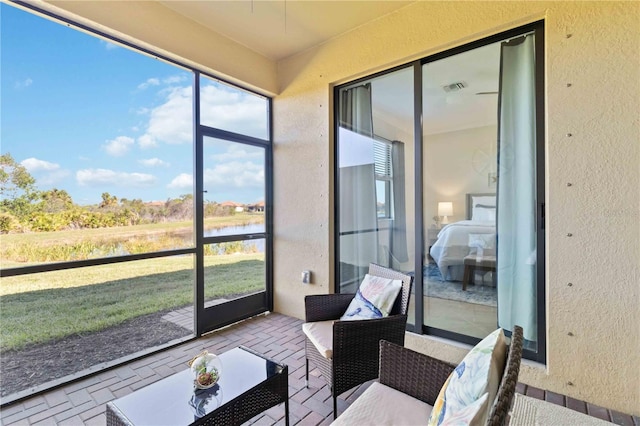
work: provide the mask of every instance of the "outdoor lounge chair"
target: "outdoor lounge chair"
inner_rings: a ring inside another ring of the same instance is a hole
[[[324,379],[330,387],[333,400],[334,420],[337,416],[337,397],[342,393],[360,384],[378,377],[379,363],[379,340],[386,340],[400,345],[404,344],[407,315],[413,277],[375,264],[370,264],[369,275],[400,280],[402,281],[402,286],[388,317],[362,320],[342,321],[338,320],[345,312],[355,294],[310,295],[305,297],[305,323],[303,327],[306,337],[305,347],[306,357],[306,384],[308,385],[310,359],[320,370]],[[317,347],[312,340],[323,342],[323,347]],[[314,339],[310,339],[309,335],[315,333]],[[314,323],[311,328],[309,323]]]
[[[432,411],[437,400],[442,386],[444,385],[456,366],[383,340],[380,344],[380,362],[379,381],[374,383],[332,423],[332,426],[376,425],[389,424],[397,425],[408,424],[427,424]],[[503,426],[515,393],[522,354],[523,336],[523,328],[515,326],[511,338],[511,342],[504,365],[504,370],[497,370],[497,377],[501,377],[493,400],[489,399],[486,408],[486,426]],[[454,424],[464,424],[459,420]]]

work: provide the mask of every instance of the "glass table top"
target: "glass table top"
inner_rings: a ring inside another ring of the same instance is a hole
[[[222,365],[218,383],[211,388],[203,390],[195,390],[193,382],[193,373],[188,369],[161,380],[116,400],[112,404],[135,425],[174,425],[189,424],[210,413],[219,407],[241,395],[282,371],[282,367],[276,363],[259,356],[239,347],[218,355]]]

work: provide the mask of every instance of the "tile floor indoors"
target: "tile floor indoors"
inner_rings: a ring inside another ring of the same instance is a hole
[[[269,314],[256,317],[142,359],[57,388],[42,394],[10,404],[0,410],[0,424],[5,425],[106,425],[105,407],[108,402],[184,369],[191,357],[205,349],[215,353],[221,353],[239,345],[243,345],[289,365],[290,421],[292,425],[326,425],[332,422],[330,391],[316,370],[312,370],[309,389],[304,387],[304,362],[303,335],[301,331],[302,320],[279,314]],[[516,390],[533,398],[546,400],[621,425],[640,426],[640,419],[550,392],[528,386],[521,383]],[[281,405],[271,408],[248,423],[259,425],[284,425],[284,409]],[[365,384],[342,395],[338,402],[339,414],[362,393],[369,384]]]

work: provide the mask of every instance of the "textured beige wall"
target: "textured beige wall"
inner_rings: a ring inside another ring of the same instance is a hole
[[[524,363],[520,379],[526,383],[636,415],[640,414],[640,292],[639,288],[640,236],[640,135],[638,119],[640,108],[640,4],[631,2],[428,2],[419,2],[278,64],[281,93],[274,101],[275,141],[275,305],[278,312],[303,318],[303,295],[331,292],[332,272],[332,140],[331,86],[545,17],[546,25],[547,225],[547,366]],[[457,362],[468,348],[437,339],[409,334],[407,344],[441,358]],[[298,279],[301,269],[311,269],[315,272],[314,284],[305,286]]]
[[[141,47],[145,47],[190,66],[196,67],[204,71],[213,72],[218,76],[269,95],[277,92],[276,68],[275,62],[178,14],[156,2],[135,0],[121,1],[87,0],[80,1],[70,0],[35,0],[29,2],[39,7],[111,35]]]

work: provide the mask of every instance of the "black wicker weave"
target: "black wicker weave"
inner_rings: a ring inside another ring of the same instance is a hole
[[[310,359],[319,369],[332,392],[334,420],[337,416],[337,396],[353,387],[378,377],[379,365],[379,340],[386,340],[400,345],[404,344],[407,315],[413,277],[398,272],[372,263],[369,268],[369,275],[402,280],[402,289],[389,316],[384,318],[358,321],[336,321],[333,326],[333,354],[332,359],[325,358],[307,337],[305,342],[306,360],[306,379],[308,384]],[[353,294],[309,295],[305,299],[305,322],[337,320],[343,315],[354,296]]]
[[[490,426],[501,426],[506,424],[507,415],[513,399],[518,378],[522,355],[523,347],[523,329],[519,326],[514,326],[511,338],[510,346],[503,376],[494,402],[491,409],[487,424]]]
[[[380,365],[379,382],[433,406],[441,388],[450,374],[456,366],[386,341],[380,341]],[[487,426],[502,426],[506,425],[506,419],[515,391],[522,354],[523,336],[523,331],[521,327],[515,326],[513,331],[504,371],[496,397],[491,407],[487,422]]]

